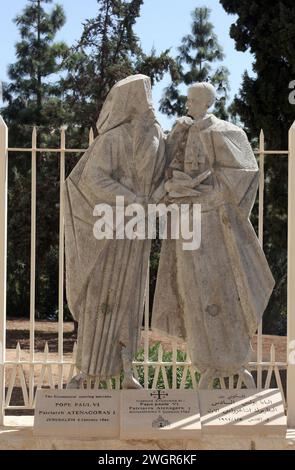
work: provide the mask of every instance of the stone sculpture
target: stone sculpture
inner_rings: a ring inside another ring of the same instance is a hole
[[[93,213],[96,205],[105,203],[115,208],[116,196],[124,196],[125,204],[157,202],[158,198],[162,197],[164,180],[163,175],[165,165],[164,154],[164,140],[161,128],[156,121],[151,99],[151,88],[150,79],[143,75],[133,75],[119,82],[110,90],[97,122],[98,136],[65,181],[65,222],[66,280],[67,300],[72,315],[79,322],[76,366],[80,372],[68,385],[69,388],[78,388],[86,376],[97,377],[103,380],[120,375],[123,366],[124,373],[123,388],[140,388],[140,384],[134,377],[132,371],[132,360],[139,346],[143,312],[144,294],[150,249],[150,240],[111,239],[97,240],[92,233],[95,220]]]
[[[202,235],[200,249],[193,251],[184,251],[181,238],[177,240],[163,240],[155,295],[152,322],[153,329],[175,338],[180,338],[186,341],[192,363],[201,373],[200,388],[208,388],[214,377],[226,377],[239,373],[246,385],[255,388],[252,376],[247,369],[250,351],[250,341],[256,331],[268,302],[274,285],[274,281],[265,257],[249,219],[258,186],[258,166],[244,131],[232,124],[207,113],[215,98],[215,89],[209,83],[199,83],[190,88],[188,94],[188,117],[180,118],[168,136],[166,150],[169,163],[169,178],[165,185],[169,202],[201,204],[201,215]]]

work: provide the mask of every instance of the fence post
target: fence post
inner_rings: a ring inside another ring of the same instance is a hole
[[[289,131],[289,148],[288,171],[288,289],[287,287],[288,295],[287,311],[288,313],[288,348],[287,391],[288,415],[288,428],[295,427],[295,356],[294,352],[295,348],[295,274],[295,120]]]
[[[259,206],[258,235],[259,241],[262,249],[263,249],[264,229],[264,197],[265,175],[265,141],[263,129],[261,129],[259,140]],[[263,359],[263,341],[262,337],[263,327],[263,321],[262,319],[258,327],[257,336],[257,376],[256,387],[260,390],[262,387],[262,368],[261,364]]]
[[[6,274],[7,252],[7,177],[8,155],[8,129],[2,117],[0,115],[0,425],[4,425],[5,382],[5,365],[6,315]]]

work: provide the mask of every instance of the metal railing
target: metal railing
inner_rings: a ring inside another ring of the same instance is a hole
[[[61,388],[76,373],[75,366],[76,346],[71,357],[63,351],[64,259],[64,206],[62,194],[65,175],[65,159],[67,153],[82,153],[86,150],[66,148],[66,128],[62,127],[60,131],[60,148],[37,148],[37,128],[32,129],[32,148],[10,148],[8,144],[8,129],[0,116],[0,326],[0,424],[3,424],[5,411],[11,409],[34,409],[36,389],[45,385],[54,388]],[[18,343],[14,359],[6,360],[5,338],[6,334],[6,292],[7,234],[7,176],[8,156],[9,152],[30,152],[32,161],[31,184],[31,256],[30,279],[30,344],[29,353],[25,356]],[[52,359],[46,342],[43,354],[35,354],[35,311],[36,261],[36,165],[37,157],[40,152],[55,153],[60,156],[60,199],[59,228],[59,283],[58,306],[58,344],[57,359]],[[161,377],[161,385],[167,388],[186,388],[188,379],[191,387],[198,389],[198,378],[188,356],[184,352],[179,360],[179,346],[176,341],[171,343],[171,353],[168,360],[160,344],[154,356],[150,359],[149,304],[149,279],[147,279],[145,298],[145,311],[142,346],[143,345],[142,359],[134,361],[133,366],[136,377],[141,376],[145,388],[158,386]],[[295,344],[295,249],[294,245],[295,233],[295,122],[289,131],[289,150],[265,150],[263,130],[260,134],[259,149],[255,152],[259,158],[260,177],[259,182],[258,236],[261,246],[263,246],[264,215],[264,164],[266,155],[275,155],[279,157],[289,156],[288,225],[288,345]],[[287,395],[288,399],[284,398],[288,414],[288,425],[295,427],[295,365],[286,359],[283,363],[276,360],[276,353],[274,343],[270,348],[268,362],[263,358],[262,323],[257,331],[257,360],[250,363],[250,369],[257,371],[257,388],[269,388],[273,373],[277,384],[284,397],[280,369],[287,369]],[[113,388],[120,388],[120,377],[101,384],[98,378],[94,381],[88,380],[87,386],[92,387],[103,386]],[[220,379],[219,387],[224,388],[242,387],[241,378],[230,377],[227,381]],[[14,405],[12,401],[13,390],[17,386],[21,391],[24,405]],[[92,129],[89,133],[89,145],[93,140]],[[9,368],[9,378],[6,373]]]

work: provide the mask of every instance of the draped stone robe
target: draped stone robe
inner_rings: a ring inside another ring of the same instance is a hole
[[[232,124],[219,120],[214,115],[192,125],[187,134],[184,127],[178,126],[168,138],[167,149],[172,168],[194,175],[211,169],[211,176],[204,182],[208,185],[207,191],[196,197],[190,198],[190,203],[201,203],[201,247],[194,251],[184,251],[182,247],[183,240],[163,240],[153,310],[152,327],[165,335],[185,340],[193,364],[201,373],[210,368],[216,377],[232,375],[248,364],[251,338],[256,331],[268,302],[274,285],[274,281],[267,262],[249,218],[255,198],[258,185],[258,170],[256,161],[246,136],[242,130]],[[189,201],[179,198],[178,203]]]
[[[142,324],[144,293],[150,248],[150,240],[96,240],[93,234],[94,218],[93,211],[96,204],[107,203],[114,207],[116,196],[125,196],[125,205],[135,202],[138,197],[149,199],[155,198],[163,180],[164,160],[164,141],[161,129],[155,118],[152,110],[145,94],[147,76],[137,85],[142,87],[136,98],[137,90],[128,83],[113,92],[109,102],[104,106],[98,126],[100,134],[93,143],[66,180],[65,193],[66,280],[68,305],[74,317],[79,323],[77,357],[76,363],[79,370],[91,376],[99,376],[102,380],[120,374],[122,367],[121,350],[123,346],[127,347],[133,357],[138,349]],[[138,105],[139,113],[133,116],[134,111],[130,106],[130,101],[133,106]]]

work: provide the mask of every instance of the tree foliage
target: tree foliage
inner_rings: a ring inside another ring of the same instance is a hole
[[[117,81],[131,74],[142,73],[149,75],[153,83],[161,78],[168,70],[173,74],[177,69],[167,50],[158,55],[155,50],[145,54],[133,29],[144,0],[98,0],[98,13],[96,17],[85,21],[80,41],[69,49],[65,43],[55,41],[56,34],[65,23],[65,13],[60,5],[51,5],[54,0],[28,0],[26,7],[15,19],[19,31],[20,39],[16,46],[16,62],[9,66],[9,81],[4,88],[5,107],[1,111],[10,129],[10,147],[30,147],[33,126],[37,126],[38,136],[38,147],[59,147],[60,139],[59,127],[63,124],[68,124],[67,145],[73,148],[86,148],[88,144],[88,131],[90,127],[96,130],[96,122],[107,93]],[[14,153],[9,155],[8,248],[8,315],[13,316],[25,316],[29,315],[31,219],[31,162],[30,153]],[[59,212],[59,159],[57,154],[37,153],[37,184],[36,311],[38,317],[56,317],[58,296]],[[79,159],[80,155],[68,155],[66,166],[67,175]]]
[[[84,25],[82,35],[79,41],[70,51],[65,62],[69,73],[61,82],[65,95],[71,122],[91,127],[96,131],[96,123],[103,103],[109,91],[116,82],[132,74],[142,73],[151,77],[152,83],[161,79],[168,69],[174,78],[176,71],[176,67],[167,50],[158,55],[154,49],[150,54],[145,54],[142,49],[138,38],[133,29],[140,12],[144,0],[98,0],[98,14],[95,18],[87,20]]]
[[[65,42],[55,42],[55,36],[65,23],[65,15],[61,5],[50,5],[53,0],[28,0],[26,7],[15,19],[21,39],[16,44],[16,62],[8,67],[9,83],[4,86],[3,98],[6,105],[1,111],[9,129],[9,147],[31,147],[33,125],[38,127],[38,146],[57,147],[58,135],[52,131],[61,125],[65,117],[65,110],[62,103],[58,75],[62,69],[62,61],[67,51]],[[8,289],[7,304],[8,314],[14,316],[28,316],[29,308],[30,276],[31,204],[31,162],[30,153],[9,153],[8,223]],[[37,257],[36,274],[36,310],[38,316],[49,316],[53,314],[58,296],[57,267],[59,183],[58,176],[58,161],[56,154],[38,153],[37,158],[37,236],[36,253]]]
[[[204,7],[202,8],[196,8],[192,13],[192,24],[190,33],[182,38],[181,44],[178,50],[179,53],[176,59],[179,73],[179,78],[168,86],[165,91],[165,94],[161,102],[160,110],[170,116],[174,115],[181,116],[186,114],[186,96],[182,94],[181,84],[188,86],[197,82],[209,81],[216,87],[218,94],[218,98],[216,103],[215,114],[224,119],[228,117],[226,109],[226,100],[229,87],[228,77],[229,75],[227,68],[221,65],[224,56],[222,48],[218,42],[218,38],[214,32],[214,27],[210,20],[211,9]],[[213,68],[213,64],[218,64],[217,68]]]
[[[237,20],[231,25],[230,34],[235,41],[237,50],[242,51],[250,50],[254,57],[253,70],[256,74],[252,77],[245,71],[239,95],[235,97],[233,108],[236,115],[239,115],[248,133],[252,139],[259,137],[260,129],[264,130],[267,148],[282,150],[287,149],[288,143],[288,131],[295,117],[295,108],[288,101],[289,89],[289,83],[295,76],[295,58],[294,54],[295,32],[294,26],[295,16],[294,2],[290,0],[270,1],[262,0],[258,2],[242,0],[238,2],[233,0],[219,0],[228,13],[238,15]],[[286,333],[286,309],[287,223],[287,158],[276,156],[266,156],[265,217],[264,248],[276,281],[276,285],[273,296],[266,312],[264,324],[266,333]]]
[[[45,11],[43,5],[52,3],[52,0],[28,0],[28,4],[22,12],[14,20],[18,28],[21,40],[15,44],[17,61],[9,66],[8,70],[9,84],[4,87],[3,99],[8,104],[2,112],[9,126],[16,124],[29,125],[55,125],[62,122],[64,118],[61,108],[61,94],[59,84],[52,80],[53,76],[61,71],[61,62],[68,48],[64,42],[54,42],[55,36],[65,22],[65,15],[61,5],[55,5],[50,12]]]

